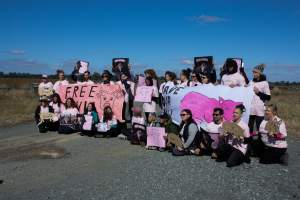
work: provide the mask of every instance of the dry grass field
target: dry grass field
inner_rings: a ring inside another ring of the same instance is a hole
[[[33,121],[34,111],[38,103],[38,97],[33,93],[31,88],[33,83],[39,82],[39,79],[21,78],[0,78],[0,99],[0,108],[1,112],[0,119],[0,126],[12,126],[18,123]],[[300,85],[295,85],[291,86],[275,86],[272,90],[272,98],[271,102],[278,104],[279,116],[286,121],[287,127],[289,133],[295,134],[300,136],[300,122],[299,124],[300,116]]]

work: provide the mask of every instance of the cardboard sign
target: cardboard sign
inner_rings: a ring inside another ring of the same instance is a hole
[[[164,138],[165,135],[166,137],[165,128],[157,127],[147,127],[147,146],[152,146],[164,148],[166,147],[166,142]]]
[[[135,101],[138,102],[150,103],[152,100],[153,87],[149,86],[138,86],[136,92]]]
[[[92,128],[92,119],[93,117],[89,115],[84,115],[85,121],[82,128],[84,129],[82,130],[91,130]]]
[[[79,74],[83,74],[84,72],[88,71],[89,63],[85,61],[80,61],[81,68],[80,66],[79,70]]]
[[[110,106],[114,114],[118,120],[122,120],[122,111],[124,99],[124,96],[121,89],[119,85],[102,85],[98,84],[88,85],[71,84],[66,86],[60,86],[59,90],[59,94],[61,98],[62,102],[66,103],[65,102],[67,98],[73,98],[77,104],[80,112],[82,114],[88,103],[93,102],[95,103],[95,107],[100,117],[103,115],[103,111],[106,106]]]

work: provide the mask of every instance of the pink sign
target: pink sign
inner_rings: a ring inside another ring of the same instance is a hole
[[[165,128],[157,127],[147,127],[147,146],[152,146],[164,148],[166,147],[166,142],[164,138],[164,136],[166,136],[165,132]]]
[[[222,108],[224,111],[224,119],[227,120],[232,120],[232,114],[234,110],[235,106],[236,106],[242,103],[241,102],[237,102],[230,100],[225,100],[221,97],[218,98],[220,99],[210,98],[200,93],[193,92],[189,92],[191,93],[186,94],[182,100],[180,105],[180,109],[189,109],[192,111],[193,117],[197,122],[203,122],[201,121],[211,122],[213,119],[213,109],[217,107]]]
[[[122,120],[122,111],[124,99],[124,96],[121,89],[119,85],[99,85],[101,84],[85,85],[71,84],[64,86],[60,86],[59,93],[61,99],[65,104],[66,99],[70,97],[74,99],[78,106],[80,113],[83,113],[85,108],[86,108],[88,103],[94,102],[99,116],[103,116],[103,109],[107,106],[111,107],[114,114],[118,120]]]
[[[139,86],[139,88],[138,86],[136,90],[135,101],[138,102],[144,102],[148,103],[152,101],[152,99],[153,87],[149,86]]]

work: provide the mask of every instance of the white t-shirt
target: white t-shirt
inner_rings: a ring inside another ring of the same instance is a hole
[[[223,85],[230,86],[232,84],[236,86],[245,86],[246,84],[245,85],[245,80],[243,76],[238,72],[237,72],[233,74],[224,74],[222,77],[221,84]]]
[[[41,96],[45,95],[42,93],[45,91],[51,91],[53,90],[53,86],[52,81],[51,83],[50,81],[46,83],[42,82],[40,83],[38,87],[39,95]]]
[[[53,87],[54,90],[57,94],[58,92],[59,87],[64,85],[68,85],[70,83],[66,80],[62,80],[64,81],[56,81]]]
[[[132,124],[136,123],[141,125],[145,125],[145,121],[144,117],[137,117],[133,116],[132,119]]]
[[[77,82],[77,84],[86,85],[91,85],[95,84],[92,80],[88,80],[88,81]]]
[[[265,111],[264,103],[259,97],[259,96],[254,93],[254,95],[252,99],[251,104],[250,114],[253,115],[260,116],[264,116],[264,109]],[[250,85],[254,87],[252,88],[256,87],[259,91],[260,92],[269,95],[271,94],[270,91],[269,85],[267,81],[255,82],[251,81],[250,84]]]
[[[40,106],[40,113],[49,113],[49,107],[48,106],[44,107],[45,106]]]
[[[190,82],[191,81],[187,80],[183,82],[181,81],[179,81],[179,86],[182,87],[188,87],[190,83]]]
[[[233,140],[230,140],[229,139],[228,144],[232,145],[235,149],[237,149],[245,155],[247,150],[247,146],[249,145],[243,143],[243,142],[240,144],[234,144],[233,146],[232,141]],[[244,131],[243,136],[244,134],[244,138],[246,138],[250,137],[249,129],[248,124],[245,123],[241,120],[236,124],[241,127]]]
[[[174,86],[174,82],[170,81],[166,82],[165,82],[160,85],[159,92],[161,95],[163,92],[163,90],[166,84],[171,85],[169,86]]]
[[[202,85],[203,84],[198,81],[191,81],[190,84],[191,87]]]
[[[66,108],[68,109],[64,109],[61,113],[61,116],[69,116],[67,115],[76,116],[78,113],[79,115],[79,112],[77,108]]]
[[[63,103],[60,104],[60,106],[59,108],[58,103],[50,102],[50,104],[49,105],[53,107],[54,113],[59,117],[61,113],[65,110],[65,107]]]
[[[156,103],[157,102],[153,101],[150,103],[144,103],[143,106],[144,112],[156,112]],[[159,97],[158,90],[156,86],[148,86],[153,88],[152,97]]]
[[[218,124],[214,123],[215,122],[211,122],[206,125],[206,131],[208,132],[211,139],[214,140],[211,145],[212,148],[215,149],[218,147],[219,141],[220,128],[222,127],[222,123]]]
[[[263,143],[267,146],[278,148],[287,148],[287,142],[285,139],[283,140],[277,140],[273,137],[268,135],[267,132],[268,134],[267,130],[265,130],[266,125],[268,121],[264,120],[263,120],[260,126],[259,131],[261,134],[262,139]],[[280,117],[275,116],[274,119],[275,121],[276,119],[279,123],[279,132],[282,138],[285,138],[287,137],[287,132],[286,127],[284,121],[279,118]]]

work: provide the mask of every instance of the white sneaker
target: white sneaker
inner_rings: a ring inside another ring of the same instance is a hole
[[[123,140],[127,140],[127,136],[123,135],[125,134],[120,134],[119,133],[118,138]]]

